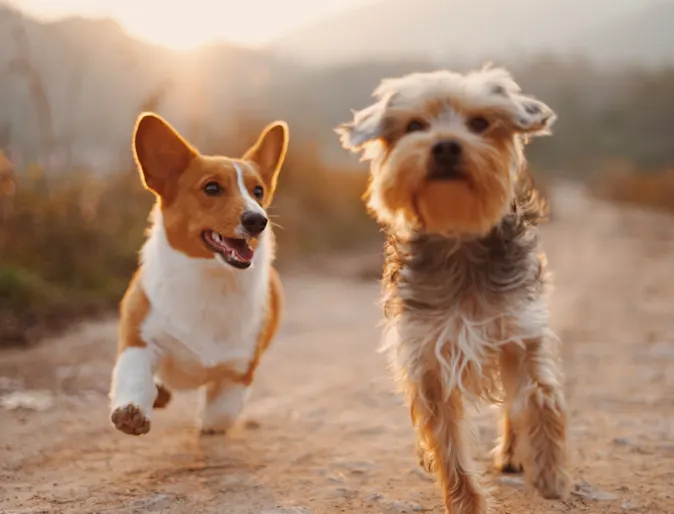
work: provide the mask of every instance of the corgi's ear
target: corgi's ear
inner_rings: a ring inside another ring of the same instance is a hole
[[[168,122],[158,115],[153,113],[143,113],[138,117],[133,137],[133,153],[146,187],[161,197],[166,198],[172,189],[171,185],[175,183],[180,174],[188,167],[190,162],[198,153]]]
[[[275,121],[266,126],[259,136],[255,144],[246,151],[242,159],[254,162],[257,166],[261,177],[264,182],[267,189],[268,196],[267,197],[269,202],[275,190],[279,173],[285,159],[288,147],[289,139],[289,132],[288,125],[283,121]]]

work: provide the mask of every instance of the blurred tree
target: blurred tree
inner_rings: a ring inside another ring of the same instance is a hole
[[[44,156],[50,156],[55,149],[55,139],[52,118],[52,114],[46,88],[41,76],[32,63],[30,42],[25,27],[21,24],[16,24],[12,31],[12,38],[16,47],[17,54],[9,63],[9,71],[26,79],[29,92],[36,111],[38,130],[41,136],[41,149]]]

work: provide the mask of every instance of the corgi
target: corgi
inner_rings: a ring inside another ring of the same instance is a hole
[[[140,254],[140,263],[121,302],[117,357],[112,376],[110,395],[112,424],[124,434],[139,435],[149,433],[153,408],[165,408],[171,397],[171,390],[199,389],[198,427],[203,434],[226,432],[238,418],[247,400],[259,361],[277,331],[283,304],[283,290],[278,274],[272,265],[275,255],[275,240],[266,211],[272,200],[288,147],[289,131],[286,122],[274,121],[264,129],[256,142],[240,159],[203,155],[158,114],[142,113],[137,120],[133,137],[133,153],[144,186],[155,195],[156,200],[150,216],[151,226]]]

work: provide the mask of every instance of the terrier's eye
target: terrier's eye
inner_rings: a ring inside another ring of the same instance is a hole
[[[203,191],[204,191],[206,195],[214,197],[214,196],[218,196],[223,193],[223,188],[219,183],[214,181],[210,181],[203,187]]]
[[[483,117],[477,117],[472,118],[468,121],[468,125],[471,131],[477,134],[479,134],[485,131],[489,128],[489,121]]]
[[[408,123],[408,124],[406,128],[406,133],[410,133],[424,130],[425,128],[425,124],[421,121],[417,120],[413,120]]]
[[[260,186],[255,186],[253,190],[253,193],[256,199],[261,200],[263,197],[264,193],[264,189]]]

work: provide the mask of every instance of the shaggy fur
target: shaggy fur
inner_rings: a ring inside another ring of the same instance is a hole
[[[568,486],[566,467],[566,416],[554,336],[548,327],[548,279],[536,225],[547,213],[528,175],[522,149],[524,136],[545,133],[555,116],[547,106],[523,94],[504,70],[485,69],[465,76],[445,71],[386,80],[376,94],[387,99],[356,114],[353,122],[339,128],[344,146],[363,152],[372,162],[372,183],[368,194],[370,210],[385,226],[388,236],[383,284],[386,325],[384,347],[403,388],[418,437],[420,460],[439,479],[448,512],[474,514],[487,512],[486,496],[475,477],[469,455],[463,402],[483,399],[503,403],[502,436],[495,453],[495,464],[502,472],[524,471],[529,481],[548,499],[565,496]],[[457,162],[440,170],[451,177],[438,180],[438,161],[432,150],[438,142],[455,141],[464,149]],[[477,133],[464,127],[477,126],[476,117],[486,120],[487,128]],[[413,131],[390,128],[408,125],[414,120]]]

